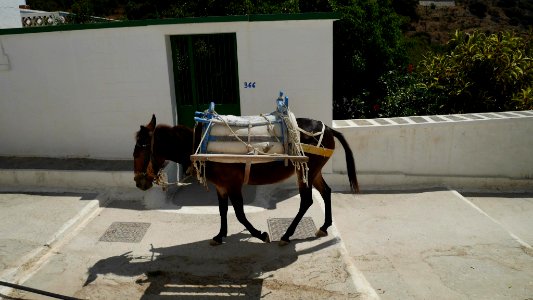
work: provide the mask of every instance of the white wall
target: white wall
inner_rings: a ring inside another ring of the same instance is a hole
[[[483,114],[398,118],[403,124],[396,124],[393,119],[365,120],[350,120],[334,121],[334,128],[343,133],[349,142],[356,159],[357,170],[360,175],[362,188],[386,186],[425,185],[448,185],[487,188],[511,188],[518,187],[533,188],[533,111]],[[333,171],[345,173],[344,151],[340,150],[335,152],[333,159]],[[345,181],[344,177],[338,179],[341,184]]]
[[[171,121],[169,85],[164,39],[148,33],[145,27],[135,30],[89,30],[0,36],[10,63],[10,70],[0,72],[0,136],[3,142],[0,148],[0,155],[111,158],[131,158],[133,135],[139,125],[148,121],[151,113],[155,113],[164,121]]]
[[[0,0],[0,28],[21,28],[22,24],[20,12],[19,5],[25,5],[25,0]]]
[[[169,35],[182,34],[236,32],[237,38],[241,107],[241,114],[259,114],[273,111],[278,91],[282,88],[290,98],[291,109],[298,115],[320,119],[331,125],[332,115],[332,20],[200,23],[129,27],[0,35],[0,41],[10,66],[0,69],[0,155],[63,157],[82,157],[112,159],[131,159],[134,132],[155,113],[160,123],[176,124],[174,109],[175,101],[169,40]],[[244,81],[256,81],[256,89],[244,89]]]
[[[289,98],[290,109],[297,115],[318,119],[331,125],[332,119],[333,49],[333,20],[301,20],[298,21],[238,22],[211,24],[183,24],[179,26],[174,25],[153,27],[165,35],[213,33],[215,27],[217,33],[236,32],[241,110],[241,115],[251,115],[275,111],[275,100],[282,89]],[[256,82],[255,88],[244,88],[244,82]]]
[[[333,51],[332,21],[327,24],[323,22],[311,21],[300,22],[291,26],[291,30],[285,30],[290,25],[286,22],[273,22],[268,25],[253,22],[248,24],[248,30],[237,32],[238,40],[248,42],[239,44],[239,70],[240,82],[249,81],[256,82],[256,89],[244,89],[242,83],[240,90],[243,115],[255,114],[274,110],[274,101],[278,90],[282,89],[289,98],[289,104],[291,109],[297,116],[308,117],[321,120],[330,125],[332,120]]]

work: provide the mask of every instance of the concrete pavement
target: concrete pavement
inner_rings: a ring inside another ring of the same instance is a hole
[[[220,296],[229,296],[243,298],[331,298],[336,299],[359,298],[360,294],[342,257],[340,240],[334,235],[319,239],[294,240],[289,246],[281,248],[275,243],[265,244],[249,235],[231,212],[229,218],[229,235],[225,244],[215,247],[209,246],[209,240],[219,231],[218,209],[208,205],[213,195],[197,185],[185,190],[170,193],[172,199],[158,198],[163,201],[155,208],[157,199],[150,199],[151,210],[147,210],[141,201],[113,201],[104,207],[96,207],[92,213],[88,213],[84,223],[73,227],[70,233],[52,245],[49,252],[27,264],[19,277],[24,285],[52,292],[84,299],[129,299],[177,297],[182,298],[194,297],[209,298]],[[269,218],[291,217],[296,213],[299,203],[298,196],[292,191],[252,188],[245,193],[256,196],[247,200],[246,209],[248,218],[259,230],[268,230],[267,222]],[[148,224],[147,231],[139,242],[117,242],[101,241],[106,231],[116,222]],[[324,220],[320,206],[316,205],[307,214],[318,228]],[[8,297],[27,299],[46,299],[37,295],[16,291]],[[159,197],[155,191],[146,195],[152,198]],[[44,211],[42,218],[51,218]],[[267,201],[260,195],[268,195]]]
[[[199,184],[163,193],[155,189],[141,196],[119,197],[114,193],[78,192],[62,193],[15,191],[0,193],[0,280],[18,283],[35,288],[83,299],[211,298],[215,297],[307,299],[533,299],[533,217],[533,194],[512,194],[462,193],[446,189],[407,191],[369,191],[355,196],[340,191],[332,194],[334,225],[326,238],[294,240],[289,246],[281,248],[275,243],[265,244],[251,237],[229,210],[229,236],[223,246],[211,247],[208,242],[219,230],[219,218],[213,189],[207,193]],[[298,209],[299,201],[296,190],[286,185],[248,187],[245,192],[247,217],[255,227],[274,235],[267,223],[274,218],[292,218]],[[323,224],[323,214],[319,193],[313,193],[315,202],[307,214],[318,228]],[[43,296],[0,288],[0,294],[9,299],[50,299]],[[105,238],[111,232],[124,241],[109,241]]]
[[[533,252],[531,247],[533,227],[533,199],[531,194],[461,194],[454,190],[438,190],[393,192],[385,191],[370,193],[357,196],[355,202],[352,195],[336,194],[334,203],[335,222],[355,264],[382,299],[533,299]]]

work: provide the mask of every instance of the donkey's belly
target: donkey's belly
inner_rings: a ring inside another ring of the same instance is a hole
[[[252,185],[259,185],[276,183],[285,180],[294,174],[294,167],[290,161],[286,167],[284,161],[275,161],[277,162],[261,163],[252,164],[250,168],[249,180],[247,184]],[[225,186],[229,186],[238,183],[242,184],[244,182],[245,174],[245,163],[229,163],[207,162],[206,167],[207,179],[216,185]]]
[[[255,164],[251,165],[249,181],[248,184],[253,185],[259,185],[276,183],[284,180],[288,178],[294,174],[294,167],[290,161],[286,167],[284,162],[274,162],[270,163],[263,163]]]

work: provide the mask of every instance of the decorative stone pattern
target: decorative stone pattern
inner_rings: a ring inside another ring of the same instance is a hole
[[[279,241],[290,225],[294,218],[272,218],[267,220],[271,241]],[[305,239],[315,237],[317,229],[311,217],[304,217],[300,222],[297,227],[294,234],[290,239]]]
[[[489,120],[509,118],[527,118],[533,116],[533,110],[527,110],[525,111],[512,111],[502,112],[480,113],[445,115],[421,116],[400,117],[390,118],[366,119],[336,120],[333,121],[334,126],[338,128],[347,127],[371,127],[386,126],[405,125],[439,123],[464,122]]]
[[[114,222],[106,231],[99,240],[105,242],[118,242],[135,243],[139,243],[142,239],[147,231],[151,223],[129,222]]]
[[[30,27],[47,26],[61,24],[65,23],[65,18],[58,13],[60,12],[44,12],[40,13],[25,13],[21,14],[21,19],[23,27]]]

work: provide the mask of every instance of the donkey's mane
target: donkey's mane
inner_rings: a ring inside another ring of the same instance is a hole
[[[191,130],[189,127],[182,125],[171,126],[166,124],[158,124],[156,127],[156,129],[168,129],[172,130],[181,129]],[[135,132],[135,139],[137,140],[139,139],[141,134],[141,130]],[[143,127],[145,127],[144,125]]]

